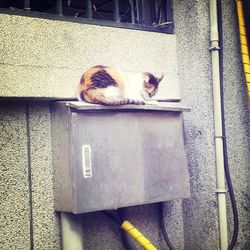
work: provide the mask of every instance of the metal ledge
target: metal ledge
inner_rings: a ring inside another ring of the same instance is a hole
[[[86,102],[74,101],[72,102],[65,102],[66,105],[79,111],[83,111],[104,110],[132,110],[137,111],[135,110],[148,111],[152,111],[150,110],[157,111],[162,111],[187,112],[188,112],[192,110],[188,107],[183,106],[181,103],[167,102],[158,102],[157,104],[135,105],[129,105],[111,106],[107,106],[95,104],[91,104]]]

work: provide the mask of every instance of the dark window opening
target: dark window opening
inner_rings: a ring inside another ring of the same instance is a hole
[[[67,20],[69,16],[71,21],[76,21],[95,24],[119,27],[169,33],[173,33],[174,28],[173,21],[172,0],[158,0],[154,1],[150,0],[0,0],[0,6],[1,10],[7,9],[14,13],[28,15],[30,14],[38,16],[42,13],[46,13],[49,18],[54,18],[50,15],[53,14],[55,18],[59,17],[63,17]]]

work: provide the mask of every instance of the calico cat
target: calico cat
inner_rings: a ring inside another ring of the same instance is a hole
[[[148,102],[152,96],[156,94],[158,87],[159,83],[163,78],[163,74],[156,76],[150,73],[139,73],[125,72],[118,69],[104,66],[98,65],[91,68],[84,73],[78,85],[78,99],[83,100],[90,103],[106,105],[144,104]]]

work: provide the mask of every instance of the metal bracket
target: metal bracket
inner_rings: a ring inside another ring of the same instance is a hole
[[[215,192],[215,193],[219,194],[217,193],[227,193],[229,191],[226,189],[216,189]]]
[[[213,46],[209,48],[209,51],[215,51],[215,50],[219,51],[220,49],[220,47],[218,46]]]

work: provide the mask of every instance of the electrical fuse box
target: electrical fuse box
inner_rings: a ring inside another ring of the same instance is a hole
[[[78,102],[54,102],[51,106],[52,131],[55,192],[55,210],[77,213],[82,213],[157,202],[190,197],[190,192],[187,160],[184,147],[183,130],[183,111],[189,110],[178,103],[159,103],[159,105],[128,105],[111,107]]]

